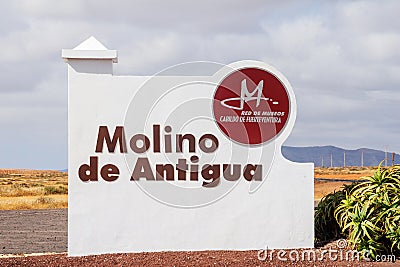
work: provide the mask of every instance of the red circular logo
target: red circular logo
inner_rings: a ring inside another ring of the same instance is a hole
[[[281,81],[275,76],[266,70],[255,68],[244,68],[227,75],[217,88],[214,97],[213,105],[214,117],[218,126],[224,134],[232,140],[245,145],[256,145],[268,142],[276,137],[286,125],[290,109],[290,103],[287,91]]]

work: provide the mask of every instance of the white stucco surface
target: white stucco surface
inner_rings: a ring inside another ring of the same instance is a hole
[[[293,128],[297,112],[294,92],[285,77],[275,69],[264,63],[252,61],[236,62],[222,69],[212,76],[162,76],[154,77],[132,76],[113,76],[112,66],[117,60],[116,50],[106,50],[91,39],[87,44],[71,50],[63,50],[63,57],[68,65],[69,117],[69,183],[68,252],[70,256],[123,252],[192,250],[244,250],[268,248],[300,248],[313,247],[314,236],[313,221],[313,164],[301,164],[288,161],[281,155],[281,147]],[[260,67],[273,73],[284,83],[290,99],[290,113],[286,127],[274,141],[260,146],[244,146],[231,141],[221,132],[212,120],[211,104],[216,85],[230,70],[244,67]],[[188,160],[193,153],[153,153],[152,147],[144,154],[133,153],[129,146],[129,139],[136,134],[146,134],[152,143],[152,128],[154,124],[172,126],[172,134],[192,133],[197,139],[205,133],[211,133],[219,139],[219,148],[213,153],[207,154],[197,149],[195,154],[200,158],[200,165],[211,163],[239,163],[243,166],[248,163],[263,164],[263,181],[256,183],[240,178],[236,183],[221,179],[220,184],[212,188],[202,187],[200,182],[180,181],[134,181],[130,179],[135,162],[140,157],[147,157],[152,167],[156,162],[175,163],[180,157]],[[112,182],[107,182],[99,176],[98,181],[83,182],[78,175],[80,165],[89,164],[89,157],[98,157],[99,169],[106,164],[113,164],[119,168],[119,178]],[[102,154],[95,151],[100,126],[107,126],[111,136],[116,126],[124,126],[128,149],[128,153],[120,153],[119,145],[112,154],[104,146]],[[197,118],[191,121],[187,118]]]

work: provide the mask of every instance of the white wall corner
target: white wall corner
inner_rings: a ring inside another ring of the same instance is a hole
[[[73,49],[62,49],[62,58],[67,61],[70,59],[85,59],[83,60],[91,59],[112,60],[113,63],[117,63],[118,59],[117,50],[110,50],[105,47],[102,43],[98,41],[95,37],[91,36]]]
[[[80,73],[105,74],[113,74],[112,65],[118,62],[117,50],[110,50],[105,47],[102,43],[98,41],[95,37],[91,36],[73,49],[62,49],[62,57],[75,72]]]

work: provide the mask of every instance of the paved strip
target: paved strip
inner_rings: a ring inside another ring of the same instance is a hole
[[[67,233],[68,225],[67,220],[68,214],[67,209],[52,209],[50,210],[22,210],[0,211],[0,254],[38,253],[51,252],[67,252]]]

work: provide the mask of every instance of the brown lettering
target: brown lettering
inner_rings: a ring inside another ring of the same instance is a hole
[[[84,164],[80,166],[78,171],[79,177],[82,181],[86,182],[91,181],[98,181],[98,157],[90,157],[90,162],[88,166],[88,164]]]
[[[196,164],[191,164],[190,167],[190,180],[193,181],[198,181],[198,165]],[[199,159],[197,156],[192,156],[190,159],[192,163],[198,163]]]
[[[102,178],[106,181],[111,182],[116,180],[119,176],[119,171],[118,167],[112,164],[105,164],[101,169],[100,173]]]
[[[160,125],[153,125],[153,149],[154,153],[159,153],[160,151]]]
[[[235,181],[239,179],[241,174],[241,165],[239,164],[223,164],[223,175],[226,180],[231,181]]]
[[[147,158],[138,158],[131,176],[131,181],[134,180],[139,180],[140,178],[144,178],[147,180],[155,180],[154,175],[151,169],[149,162]]]
[[[178,159],[178,164],[176,165],[176,169],[178,172],[178,180],[186,180],[186,172],[188,169],[188,164],[186,163],[186,159]]]
[[[149,149],[150,145],[150,141],[148,137],[146,135],[142,134],[137,134],[133,136],[132,137],[130,140],[130,146],[132,150],[136,153],[143,153],[147,151]],[[137,143],[138,140],[140,140],[144,143],[143,144],[140,148]]]
[[[256,165],[248,164],[244,167],[243,174],[244,178],[249,181],[253,180],[257,181],[261,181],[262,179],[262,165]]]
[[[200,138],[199,142],[199,146],[202,151],[206,153],[210,153],[215,152],[219,145],[219,142],[217,138],[214,135],[210,134],[205,134]],[[211,146],[209,147],[206,146],[206,141],[207,139],[211,141]]]
[[[164,180],[164,179],[172,181],[174,180],[174,168],[172,164],[157,164],[156,167],[156,180]]]
[[[125,138],[124,129],[122,126],[117,126],[114,132],[114,134],[112,140],[111,140],[107,126],[99,126],[98,136],[97,141],[95,153],[102,153],[103,151],[104,141],[106,141],[107,146],[108,150],[110,153],[114,153],[117,143],[118,141],[120,149],[120,153],[127,153],[126,142]]]
[[[176,135],[176,152],[180,153],[181,151],[182,153],[183,141],[186,140],[188,141],[189,148],[189,152],[194,153],[195,153],[195,137],[191,134],[187,134],[183,135],[180,134]]]
[[[171,153],[172,151],[172,144],[171,135],[169,134],[165,134],[164,138],[165,142],[165,153]],[[173,130],[172,129],[170,126],[167,126],[163,129],[165,129],[165,132],[169,133]]]
[[[220,166],[219,164],[211,165],[205,164],[207,165],[204,165],[201,173],[203,178],[207,180],[212,180],[209,182],[203,182],[203,185],[201,186],[208,187],[214,187],[218,185],[220,181],[219,182],[220,174]]]

